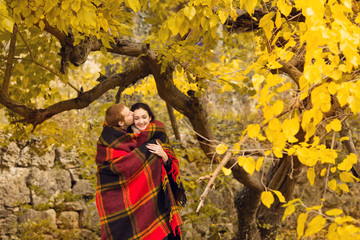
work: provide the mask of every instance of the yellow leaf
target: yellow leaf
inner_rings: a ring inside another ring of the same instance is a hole
[[[218,15],[214,14],[216,15],[212,15],[209,22],[210,28],[216,27],[216,26],[218,23],[219,19]]]
[[[265,78],[263,75],[255,74],[254,75],[251,80],[252,80],[253,85],[256,91],[259,91],[260,85],[264,82]]]
[[[242,167],[243,167],[245,171],[251,175],[252,175],[255,170],[255,160],[251,157],[246,157],[244,163]]]
[[[268,156],[273,152],[271,150],[266,150],[264,154],[266,155],[264,156]]]
[[[61,9],[64,11],[66,11],[69,7],[71,2],[69,1],[63,1],[61,5]]]
[[[251,15],[254,13],[255,6],[256,6],[258,1],[256,0],[248,0],[244,1],[244,6],[246,11]]]
[[[309,168],[307,172],[307,177],[309,181],[311,186],[313,186],[315,179],[315,172],[314,168]]]
[[[347,101],[349,96],[349,90],[345,88],[340,88],[338,91],[336,96],[339,101],[339,102],[342,108],[346,103],[347,105]]]
[[[321,86],[315,88],[312,93],[311,96],[311,102],[313,103],[314,109],[319,108],[320,108],[322,112],[328,112],[331,108],[331,97],[326,86],[322,85],[319,85]]]
[[[325,226],[326,220],[323,216],[319,215],[318,215],[312,219],[307,226],[305,233],[304,237],[312,235],[320,231]]]
[[[328,182],[328,186],[331,190],[336,191],[337,185],[337,183],[335,179],[332,180]]]
[[[348,222],[354,222],[355,219],[350,216],[345,216],[343,217],[336,217],[334,221],[339,224],[342,224]]]
[[[323,168],[320,173],[320,176],[323,176],[321,177],[325,176],[327,169],[325,168]]]
[[[266,137],[261,134],[260,134],[257,136],[259,141],[263,141],[266,140]]]
[[[339,87],[339,86],[338,84],[334,82],[330,82],[330,84],[328,86],[328,90],[330,94],[335,95]]]
[[[277,6],[278,8],[285,17],[287,17],[290,13],[292,9],[292,6],[289,6],[285,0],[280,0],[277,2]]]
[[[196,12],[196,11],[195,7],[191,6],[188,6],[184,8],[184,13],[186,17],[190,20],[195,16]]]
[[[283,202],[287,202],[285,200],[285,198],[281,192],[276,190],[272,190],[272,192],[274,192],[277,196],[279,200],[279,201],[283,203]]]
[[[260,132],[260,125],[258,124],[250,124],[249,126],[248,124],[247,131],[248,135],[250,138],[254,138],[257,137]]]
[[[344,171],[350,171],[353,166],[353,165],[357,163],[357,156],[354,154],[352,153],[346,157],[343,161],[342,163],[338,164],[338,169]]]
[[[343,210],[339,209],[332,209],[325,212],[325,213],[330,216],[335,216],[343,214]]]
[[[259,157],[256,162],[256,166],[255,167],[256,171],[260,171],[261,167],[263,163],[264,157]]]
[[[292,143],[297,142],[297,138],[295,136],[298,132],[300,128],[300,121],[298,117],[295,117],[291,119],[285,119],[282,125],[282,130],[284,133],[288,141]]]
[[[102,36],[101,41],[104,47],[109,48],[111,48],[111,46],[108,38],[107,37],[103,37]]]
[[[81,6],[81,1],[79,0],[77,1],[72,1],[72,5],[71,3],[72,7],[72,9],[74,12],[78,12],[80,10]]]
[[[326,236],[327,239],[336,240],[340,240],[342,239],[339,235],[337,231],[337,228],[339,226],[335,223],[333,223],[329,226],[328,231],[328,232]]]
[[[327,132],[330,132],[332,130],[337,131],[337,132],[341,130],[342,124],[341,126],[341,121],[337,120],[339,119],[335,119],[331,121],[326,127]]]
[[[107,19],[103,18],[101,18],[99,19],[100,25],[103,29],[106,33],[107,32],[109,27],[108,24],[108,23]]]
[[[308,212],[313,210],[317,210],[316,211],[321,209],[323,206],[324,205],[316,205],[318,206],[307,207],[306,210]]]
[[[174,34],[172,35],[176,35],[179,31],[179,26],[180,25],[176,24],[176,18],[174,17],[172,17],[168,19],[168,26],[171,31]]]
[[[222,170],[225,176],[226,176],[230,175],[232,171],[230,171],[232,170],[224,167],[222,167]]]
[[[224,154],[227,150],[228,148],[229,147],[224,144],[220,144],[218,145],[217,145],[216,149],[216,153],[220,154],[218,155]]]
[[[282,100],[277,100],[273,105],[272,107],[274,115],[276,116],[280,114],[283,110],[284,106],[284,104]]]
[[[1,25],[7,30],[10,32],[14,31],[13,30],[13,26],[14,24],[13,20],[10,19],[5,17],[6,18],[2,19]]]
[[[299,198],[295,198],[297,199],[293,199],[291,200],[287,203],[282,206],[289,206],[299,202],[301,203],[301,199]]]
[[[226,21],[228,17],[228,15],[229,15],[227,11],[222,10],[221,9],[218,13],[219,18],[222,24],[224,24]]]
[[[261,200],[264,205],[269,208],[270,208],[271,204],[274,202],[274,198],[272,193],[269,191],[266,191],[262,192],[261,196]]]
[[[238,157],[238,162],[239,166],[243,166],[246,158],[247,157],[241,156]]]
[[[277,92],[280,93],[285,91],[291,88],[291,84],[292,83],[288,82],[286,83],[277,89]]]
[[[277,69],[282,67],[282,63],[281,65],[278,61],[274,60],[272,60],[266,65],[271,69]],[[273,26],[272,27],[273,29]]]
[[[263,29],[268,40],[269,38],[270,40],[272,33],[272,31],[274,27],[274,21],[273,23],[272,19],[275,13],[273,12],[271,12],[265,15],[265,16],[261,18],[259,25],[260,28],[264,28]]]
[[[298,157],[300,162],[305,165],[311,167],[315,166],[318,161],[318,156],[315,154],[318,152],[311,149],[303,147],[296,150],[296,153]]]
[[[277,11],[276,15],[275,24],[276,28],[280,29],[282,22],[282,20],[281,15],[279,11]]]
[[[295,212],[295,207],[294,205],[291,205],[287,206],[287,207],[284,212],[284,214],[282,218],[282,221],[284,221],[288,215],[293,214],[291,213]]]
[[[239,142],[238,142],[234,144],[233,150],[233,154],[235,154],[239,152],[241,147]]]
[[[343,183],[338,185],[340,189],[344,192],[349,192],[349,186],[348,188],[347,184]]]
[[[339,141],[341,142],[342,141],[348,141],[349,139],[349,137],[343,137],[342,138],[341,137]]]
[[[166,28],[161,28],[159,31],[159,38],[161,41],[161,42],[165,43],[167,41],[169,34],[169,30]]]
[[[354,182],[354,177],[352,173],[348,172],[344,172],[340,173],[340,180],[344,182]]]
[[[141,11],[140,10],[141,6],[139,0],[125,0],[126,4],[135,12]]]
[[[304,233],[305,224],[307,219],[307,214],[303,213],[302,213],[298,216],[297,223],[297,234],[298,238],[296,239],[300,239],[300,238]]]

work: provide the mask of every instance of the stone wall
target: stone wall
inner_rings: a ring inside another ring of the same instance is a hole
[[[94,176],[94,168],[85,168],[76,153],[62,149],[55,149],[39,155],[36,150],[36,144],[22,144],[11,142],[6,146],[0,149],[0,239],[99,239],[99,218],[94,198],[95,192],[94,181],[88,180],[86,176]]]
[[[92,166],[87,168],[74,151],[67,151],[63,149],[55,149],[40,154],[38,151],[45,148],[37,145],[41,141],[33,143],[19,143],[11,142],[4,147],[0,147],[0,240],[20,239],[25,240],[77,239],[96,240],[100,239],[99,218],[94,198],[95,192],[95,182],[86,178],[95,176],[96,169]],[[224,176],[220,177],[215,190],[211,190],[208,195],[205,204],[199,213],[195,212],[198,205],[198,200],[205,188],[207,181],[197,182],[202,170],[205,174],[209,169],[201,170],[195,162],[191,162],[181,157],[182,150],[178,156],[181,163],[181,174],[183,183],[187,192],[187,205],[181,212],[184,223],[181,228],[182,234],[182,239],[187,240],[201,239],[226,240],[232,239],[237,220],[233,205],[233,194],[241,188],[241,184]]]

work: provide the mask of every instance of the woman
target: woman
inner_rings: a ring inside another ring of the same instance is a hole
[[[134,133],[139,133],[147,128],[150,123],[155,121],[155,117],[150,108],[147,104],[139,102],[133,105],[130,110],[133,112],[133,117],[134,123],[130,128],[130,133],[131,131]],[[166,166],[167,165],[172,163],[168,161],[168,156],[163,149],[158,140],[155,145],[150,143],[146,145],[150,152],[151,152],[161,157]]]
[[[165,204],[171,213],[170,216],[174,216],[171,210],[171,198],[173,197],[177,205],[184,206],[186,201],[185,191],[180,181],[179,168],[179,162],[176,157],[167,137],[165,133],[165,138],[157,139],[154,135],[155,143],[148,140],[146,146],[150,152],[159,156],[162,161],[163,170],[161,175],[163,185],[167,184],[171,187],[165,189]],[[160,121],[156,121],[153,113],[148,105],[144,103],[135,103],[130,109],[133,113],[134,124],[130,127],[132,132],[139,133],[139,142],[141,142],[145,135],[141,135],[140,132],[145,132],[154,127],[165,127]],[[172,232],[166,239],[180,239],[180,228],[172,226]],[[172,223],[172,219],[170,219],[170,226]],[[175,211],[179,211],[176,208]]]

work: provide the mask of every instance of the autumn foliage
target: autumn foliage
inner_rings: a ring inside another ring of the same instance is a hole
[[[135,91],[133,84],[146,77],[145,85],[138,86],[145,95],[150,87],[155,88],[162,99],[190,120],[193,128],[200,136],[199,140],[203,150],[210,158],[216,151],[218,162],[228,150],[234,155],[222,170],[225,175],[232,175],[248,189],[253,205],[249,204],[249,219],[247,229],[259,228],[261,233],[251,230],[239,236],[265,237],[270,233],[260,225],[267,223],[276,228],[278,221],[284,221],[294,213],[298,214],[296,231],[298,239],[316,234],[323,231],[328,239],[355,239],[360,237],[359,220],[345,214],[341,208],[326,209],[326,192],[330,191],[339,195],[350,191],[349,186],[358,184],[360,172],[359,155],[353,140],[348,121],[360,113],[360,85],[359,76],[360,54],[360,19],[358,2],[353,0],[330,1],[284,0],[265,1],[199,0],[182,1],[132,0],[0,0],[0,32],[1,62],[0,75],[2,80],[0,102],[10,113],[11,120],[36,126],[55,115],[68,110],[85,108],[110,89],[119,87],[119,92],[132,95]],[[260,116],[245,127],[240,139],[234,140],[235,144],[229,144],[218,139],[219,144],[213,144],[215,139],[200,100],[210,90],[209,83],[215,83],[218,93],[232,92],[255,103],[254,111]],[[319,199],[319,205],[307,206],[300,198],[292,199],[292,189],[300,172],[305,173],[310,185],[316,184],[319,178],[325,179],[323,198]],[[117,70],[108,74],[103,81],[96,81],[94,75],[75,81],[72,74],[88,60],[91,52],[100,52],[104,55],[99,62],[118,66]],[[253,52],[246,56],[238,50],[248,42],[238,32],[252,32],[251,43]],[[249,141],[256,142],[261,148],[256,150],[247,147]],[[64,89],[70,89],[71,93],[64,95]],[[264,180],[263,173],[272,173]]]

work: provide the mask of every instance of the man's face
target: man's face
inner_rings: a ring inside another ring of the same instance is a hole
[[[124,107],[124,108],[121,113],[124,118],[124,122],[119,122],[120,127],[124,129],[128,128],[129,126],[133,124],[133,112],[129,110],[129,108],[128,107]]]

